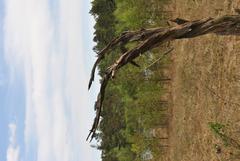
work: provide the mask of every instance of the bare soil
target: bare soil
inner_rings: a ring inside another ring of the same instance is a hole
[[[168,151],[164,160],[169,161],[240,161],[240,155],[239,150],[230,146],[225,146],[221,138],[214,134],[209,127],[209,122],[217,122],[226,125],[226,133],[237,141],[240,141],[240,37],[234,36],[225,36],[208,35],[197,38],[180,40],[173,42],[174,52],[172,56],[173,63],[172,74],[173,79],[172,83],[171,92],[173,105],[171,109],[171,116],[169,128]],[[207,17],[214,17],[227,14],[236,14],[234,11],[235,8],[240,8],[240,0],[175,0],[166,9],[172,11],[173,19],[178,17],[192,20]],[[221,151],[217,151],[216,145]]]

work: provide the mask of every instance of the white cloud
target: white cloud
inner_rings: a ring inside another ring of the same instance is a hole
[[[11,123],[8,125],[9,129],[9,145],[7,151],[7,161],[19,161],[19,147],[16,143],[16,128],[17,130],[16,124],[12,123]]]
[[[99,153],[92,149],[85,140],[88,131],[91,126],[93,112],[92,110],[93,104],[87,90],[88,73],[86,73],[84,58],[89,51],[84,50],[81,42],[84,42],[83,32],[82,11],[83,4],[82,0],[59,0],[58,4],[58,8],[51,9],[48,0],[5,0],[5,12],[6,14],[4,23],[5,33],[5,56],[8,63],[12,68],[12,73],[22,71],[25,77],[26,95],[25,141],[27,156],[31,146],[36,139],[37,161],[92,161],[99,157]],[[57,11],[53,16],[52,10]]]

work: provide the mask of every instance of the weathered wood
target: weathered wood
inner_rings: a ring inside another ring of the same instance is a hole
[[[138,41],[143,41],[147,39],[154,34],[163,30],[165,30],[162,28],[153,28],[149,29],[142,29],[138,31],[129,31],[123,32],[120,36],[115,38],[104,48],[97,54],[98,57],[94,64],[91,72],[91,76],[89,82],[88,89],[90,89],[91,85],[94,80],[96,68],[97,66],[105,56],[107,54],[112,50],[118,45],[120,45],[120,50],[121,48],[122,53],[124,53],[128,51],[125,47],[125,44],[129,42]]]
[[[178,25],[173,27],[146,29],[142,29],[138,31],[133,31],[125,32],[120,36],[114,39],[98,54],[98,58],[93,67],[89,84],[90,89],[94,76],[95,70],[97,66],[107,53],[121,43],[125,45],[126,44],[133,41],[137,41],[139,43],[133,49],[125,51],[116,61],[114,64],[107,68],[106,72],[102,79],[100,91],[97,100],[95,104],[96,116],[94,122],[87,139],[91,136],[91,140],[93,139],[97,129],[99,122],[102,109],[102,105],[104,98],[105,90],[107,86],[109,80],[114,78],[115,75],[118,70],[127,64],[132,62],[143,53],[147,51],[157,47],[163,44],[177,39],[192,38],[207,34],[226,35],[240,35],[240,15],[227,15],[216,18],[205,18],[193,21],[190,21],[182,19],[175,19],[175,21]]]

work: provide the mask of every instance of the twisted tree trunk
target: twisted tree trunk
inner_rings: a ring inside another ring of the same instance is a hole
[[[177,23],[177,25],[173,27],[161,28],[163,27],[147,29],[142,29],[138,31],[130,31],[122,33],[120,36],[114,39],[100,52],[91,72],[91,77],[89,83],[89,90],[94,79],[95,70],[97,66],[109,51],[114,49],[118,44],[123,52],[121,56],[112,65],[107,68],[105,74],[102,79],[101,84],[100,92],[99,92],[97,100],[95,104],[96,116],[93,124],[89,134],[87,140],[91,137],[91,141],[93,139],[97,129],[100,119],[102,109],[102,105],[104,98],[105,90],[110,79],[113,79],[117,71],[122,67],[129,63],[138,66],[133,60],[138,57],[143,53],[147,51],[157,47],[165,43],[176,39],[191,38],[197,37],[203,35],[209,34],[224,35],[240,35],[240,15],[227,15],[216,18],[205,18],[198,20],[190,21],[178,18],[170,21]],[[129,43],[134,41],[139,42],[132,50],[127,50],[124,46]]]

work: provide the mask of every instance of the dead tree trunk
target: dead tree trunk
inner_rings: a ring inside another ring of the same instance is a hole
[[[99,92],[97,100],[95,104],[96,116],[93,124],[89,134],[87,138],[91,137],[91,141],[93,139],[97,129],[99,122],[102,109],[102,104],[104,99],[105,89],[107,86],[109,80],[114,78],[117,71],[122,67],[129,63],[138,66],[134,61],[136,58],[147,51],[157,47],[163,44],[177,39],[192,38],[207,34],[226,35],[240,35],[240,15],[227,15],[216,18],[205,18],[198,20],[190,21],[178,18],[171,21],[176,23],[176,26],[172,27],[162,28],[163,27],[147,29],[142,29],[138,31],[130,31],[122,33],[120,36],[112,40],[98,55],[97,60],[94,65],[91,73],[91,77],[89,83],[89,89],[94,79],[94,75],[96,67],[109,51],[114,49],[116,46],[120,45],[124,49],[122,55],[112,65],[107,68],[105,74],[102,79],[101,84],[100,92]],[[132,42],[134,41],[139,43],[131,50],[127,50],[123,46],[128,43]]]

